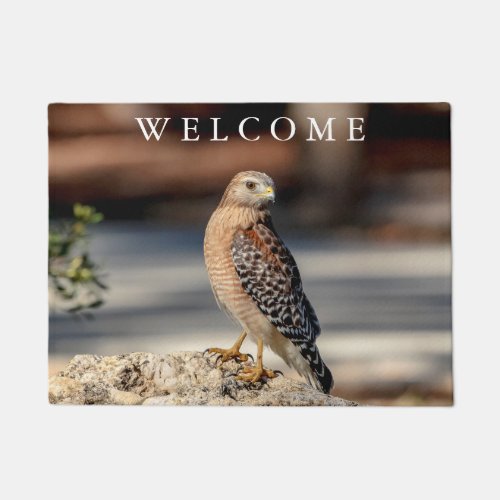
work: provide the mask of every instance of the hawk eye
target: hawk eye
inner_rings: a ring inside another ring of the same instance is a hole
[[[255,190],[256,186],[256,183],[254,182],[248,181],[247,183],[246,181],[246,186],[248,189],[252,191]]]

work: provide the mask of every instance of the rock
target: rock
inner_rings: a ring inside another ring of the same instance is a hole
[[[321,393],[307,384],[281,376],[251,385],[236,380],[235,375],[242,364],[232,360],[221,364],[216,362],[216,357],[196,352],[180,352],[164,355],[138,352],[113,356],[77,355],[69,363],[64,370],[49,379],[49,403],[60,404],[177,405],[304,406],[357,406],[357,403]]]
[[[49,379],[49,402],[63,404],[67,403],[74,404],[84,404],[83,393],[83,384],[77,380],[61,376],[54,376]]]

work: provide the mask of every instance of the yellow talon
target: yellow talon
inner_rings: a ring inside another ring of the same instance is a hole
[[[243,362],[248,360],[250,358],[247,354],[239,352],[238,350],[233,347],[229,349],[215,348],[210,348],[206,351],[209,353],[216,353],[221,354],[221,361],[224,362],[236,358]]]
[[[246,332],[242,332],[242,333],[236,342],[232,347],[228,349],[216,348],[209,348],[204,352],[213,353],[217,353],[221,355],[221,361],[223,362],[227,361],[231,359],[238,359],[243,362],[247,361],[249,358],[249,354],[241,353],[240,350],[241,346],[246,336]]]
[[[270,378],[274,378],[278,376],[274,371],[266,369],[262,367],[257,366],[253,367],[245,366],[242,371],[244,372],[238,375],[237,375],[236,379],[239,380],[254,383],[261,381],[263,377]]]
[[[258,341],[258,345],[257,362],[255,366],[244,366],[241,374],[237,375],[236,379],[247,382],[254,383],[261,381],[263,377],[269,378],[273,378],[277,377],[277,373],[271,370],[265,369],[263,366],[262,356],[263,350],[263,342],[260,338]]]

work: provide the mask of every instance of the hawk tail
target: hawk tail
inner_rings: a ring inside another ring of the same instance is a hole
[[[301,354],[305,359],[309,365],[311,372],[308,377],[310,384],[327,394],[331,391],[334,385],[333,375],[322,359],[315,343],[301,343],[298,345]]]

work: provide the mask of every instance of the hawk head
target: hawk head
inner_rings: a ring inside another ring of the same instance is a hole
[[[275,187],[274,182],[267,174],[254,171],[244,171],[235,175],[227,187],[220,205],[234,205],[242,207],[264,208],[275,201]]]

